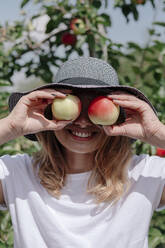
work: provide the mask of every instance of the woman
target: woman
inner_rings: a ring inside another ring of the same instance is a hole
[[[81,57],[75,60],[69,60],[62,65],[58,72],[54,83],[35,89],[30,92],[12,94],[9,100],[9,106],[11,113],[5,118],[1,120],[0,139],[1,144],[22,135],[32,140],[37,140],[41,145],[42,149],[32,157],[27,154],[10,156],[6,155],[0,158],[0,177],[1,181],[0,194],[1,209],[9,208],[14,230],[14,247],[19,248],[43,247],[62,248],[84,248],[89,247],[110,248],[148,248],[148,230],[154,210],[158,211],[165,208],[165,159],[155,156],[143,155],[137,156],[132,154],[131,144],[135,138],[153,145],[165,148],[165,127],[158,119],[154,108],[147,98],[137,89],[126,86],[120,86],[115,70],[108,64],[100,59]],[[105,94],[116,104],[120,105],[120,116],[116,123],[111,126],[94,125],[88,117],[88,106],[95,97]],[[49,108],[56,97],[65,98],[67,94],[73,94],[78,96],[82,103],[82,110],[78,118],[73,121],[58,121],[53,118]]]

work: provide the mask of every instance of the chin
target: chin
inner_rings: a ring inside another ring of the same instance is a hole
[[[64,130],[55,131],[55,133],[56,137],[62,146],[69,151],[74,153],[83,154],[87,154],[95,152],[98,148],[100,143],[100,140],[102,136],[101,133],[94,134],[92,137],[77,137],[70,133],[70,131],[66,130],[62,129]]]
[[[79,149],[72,147],[67,147],[65,146],[64,148],[73,153],[82,154],[89,154],[93,153],[98,149],[87,149],[89,150],[85,149],[81,149],[83,148]]]

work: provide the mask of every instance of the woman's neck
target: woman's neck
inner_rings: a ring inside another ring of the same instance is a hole
[[[80,173],[88,171],[92,169],[94,165],[94,154],[92,153],[86,154],[76,153],[66,150],[64,152],[67,163],[67,168],[66,173],[69,174]]]

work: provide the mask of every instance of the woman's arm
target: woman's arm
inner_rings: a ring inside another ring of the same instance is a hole
[[[0,145],[8,141],[16,138],[23,135],[36,133],[41,131],[52,130],[59,130],[65,127],[71,121],[66,121],[48,120],[44,115],[45,108],[50,104],[51,104],[56,96],[59,97],[64,98],[67,96],[62,93],[52,89],[46,89],[44,90],[38,90],[23,96],[20,99],[10,114],[5,118],[0,120]]]
[[[14,129],[14,127],[13,129],[10,121],[8,117],[5,118],[1,119],[0,120],[0,145],[1,145],[13,139],[17,138],[18,135],[16,133]]]
[[[103,127],[107,135],[114,136],[120,135],[127,136],[134,139],[139,139],[147,143],[157,147],[164,148],[165,148],[165,126],[158,118],[154,112],[148,104],[142,100],[141,100],[134,96],[126,93],[120,92],[115,92],[115,94],[109,95],[108,96],[109,98],[113,100],[113,102],[119,105],[125,109],[126,113],[126,121],[120,125],[106,126]],[[165,205],[165,186],[164,188],[159,206],[160,207]]]
[[[46,89],[44,90],[38,90],[23,96],[18,102],[10,114],[6,117],[0,120],[0,145],[1,145],[20,136],[28,134],[35,133],[42,131],[51,130],[59,130],[65,127],[71,121],[61,121],[51,120],[47,119],[44,115],[44,111],[48,104],[51,104],[56,96],[59,97],[64,98],[66,95],[53,89]],[[0,180],[0,204],[5,204],[3,193],[2,184]]]

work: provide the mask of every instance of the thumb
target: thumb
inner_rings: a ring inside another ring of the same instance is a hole
[[[51,120],[48,122],[47,129],[48,130],[52,130],[57,131],[62,129],[66,126],[72,122],[70,121],[63,121]]]
[[[112,125],[110,126],[103,126],[103,129],[108,136],[116,136],[120,135],[125,136],[126,134],[124,127],[123,127],[120,125]]]

